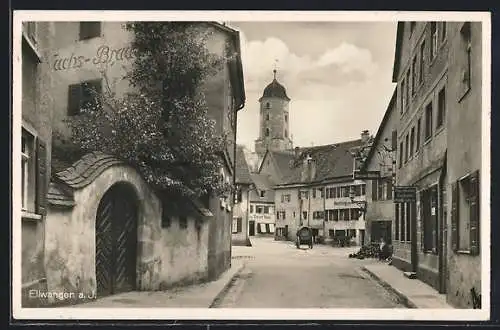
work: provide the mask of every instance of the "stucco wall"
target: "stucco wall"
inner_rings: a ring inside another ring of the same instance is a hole
[[[482,156],[481,137],[482,121],[481,117],[482,111],[482,68],[481,64],[482,56],[482,32],[480,23],[471,23],[472,36],[471,53],[471,88],[461,101],[458,84],[449,90],[449,101],[454,114],[447,117],[448,143],[448,205],[451,205],[451,183],[465,175],[481,168],[482,164]],[[450,303],[458,307],[467,308],[472,308],[472,302],[470,290],[473,286],[477,292],[481,292],[481,255],[475,256],[453,252],[451,248],[451,230],[448,230],[448,269],[449,273],[447,298]],[[449,36],[451,44],[449,70],[449,81],[461,81],[462,64],[458,61],[459,52],[463,51],[460,45],[460,30],[462,22],[450,23]],[[481,210],[480,221],[482,226],[490,215]],[[451,228],[451,212],[448,212],[448,228]],[[485,186],[489,183],[480,179],[480,185]]]
[[[120,165],[108,168],[89,185],[74,192],[76,204],[73,209],[49,209],[47,220],[45,249],[46,253],[45,265],[47,272],[47,289],[52,292],[68,292],[83,293],[87,296],[96,291],[95,238],[95,225],[97,209],[101,199],[108,189],[116,183],[125,182],[133,187],[139,202],[138,226],[137,284],[137,290],[155,290],[181,283],[197,281],[206,278],[208,266],[208,222],[203,222],[199,230],[196,229],[194,218],[188,217],[188,228],[180,229],[176,218],[173,219],[172,224],[168,229],[162,229],[160,224],[162,203],[134,169]]]
[[[248,238],[248,230],[249,196],[249,191],[248,186],[242,186],[241,196],[241,200],[239,203],[234,205],[233,214],[233,219],[241,218],[241,232],[237,233],[232,232],[232,245],[243,245],[247,244]]]
[[[275,190],[275,206],[276,212],[285,211],[285,219],[276,219],[276,228],[285,228],[286,225],[288,225],[288,239],[295,242],[296,236],[296,231],[297,231],[300,219],[297,199],[298,200],[298,188],[289,188],[287,189],[279,189]],[[290,202],[281,202],[281,196],[284,194],[290,194]]]

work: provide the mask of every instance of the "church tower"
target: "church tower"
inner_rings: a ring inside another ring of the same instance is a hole
[[[277,151],[288,150],[292,150],[292,142],[290,138],[289,123],[289,104],[290,98],[287,96],[285,87],[278,82],[276,78],[276,69],[273,70],[274,77],[273,81],[265,88],[262,96],[259,100],[260,106],[260,130],[259,137],[255,142],[255,150],[261,160],[267,150]]]

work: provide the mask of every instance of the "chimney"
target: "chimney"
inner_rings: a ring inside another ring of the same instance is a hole
[[[367,130],[363,130],[361,134],[361,139],[363,144],[367,144],[369,142],[370,136],[369,131]]]

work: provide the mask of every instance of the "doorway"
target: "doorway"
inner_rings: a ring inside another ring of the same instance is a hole
[[[104,195],[99,203],[96,216],[95,241],[96,252],[95,257],[97,296],[101,297],[127,291],[133,291],[136,287],[137,236],[137,220],[138,214],[137,199],[132,187],[126,184],[120,183],[111,187]]]
[[[249,221],[249,236],[255,236],[255,221]]]

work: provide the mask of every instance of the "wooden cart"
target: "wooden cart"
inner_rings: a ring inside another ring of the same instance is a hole
[[[307,244],[312,250],[313,246],[313,240],[312,229],[304,226],[304,227],[299,228],[296,235],[296,247],[300,249],[300,245],[305,244]]]

